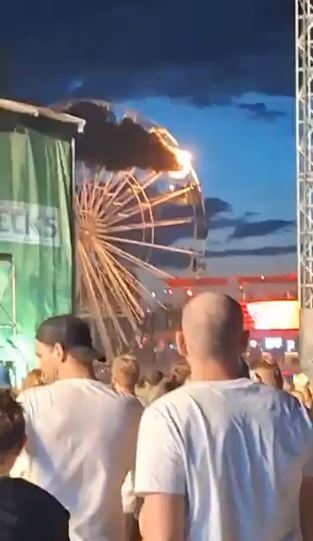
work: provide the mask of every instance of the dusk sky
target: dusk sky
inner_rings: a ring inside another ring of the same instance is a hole
[[[99,98],[123,103],[171,130],[183,147],[192,152],[196,169],[201,180],[206,198],[217,198],[223,201],[223,213],[214,213],[214,199],[207,248],[207,270],[212,274],[284,272],[295,270],[295,152],[294,129],[294,71],[293,0],[244,0],[217,2],[209,0],[95,0],[87,2],[55,0],[51,5],[37,0],[22,2],[12,0],[1,6],[0,39],[0,94],[5,97],[49,103],[74,96]]]

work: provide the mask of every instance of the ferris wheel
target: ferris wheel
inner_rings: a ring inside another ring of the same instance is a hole
[[[85,119],[86,123],[85,135],[79,135],[76,141],[76,190],[75,213],[77,228],[76,268],[78,305],[80,312],[91,315],[108,359],[128,345],[130,333],[138,330],[145,316],[145,309],[154,301],[149,282],[154,276],[165,280],[170,277],[170,267],[190,268],[195,271],[203,254],[207,232],[204,203],[199,180],[192,165],[190,153],[180,149],[178,143],[168,131],[142,118],[135,112],[126,112],[119,121],[109,103],[92,100],[78,100],[58,105],[57,109]],[[103,140],[104,135],[113,140],[107,143]]]

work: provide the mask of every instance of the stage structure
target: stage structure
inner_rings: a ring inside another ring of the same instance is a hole
[[[312,331],[313,321],[313,0],[296,0],[296,112],[297,134],[296,142],[297,154],[297,190],[298,256],[298,295],[301,313],[300,320],[300,356],[305,370],[313,375],[313,335]]]
[[[71,312],[73,308],[75,284],[73,257],[73,236],[74,154],[73,135],[84,127],[84,121],[64,114],[57,114],[51,110],[0,99],[0,306],[0,361],[8,363],[14,376],[13,382],[17,384],[35,362],[34,353],[34,337],[36,327],[40,321],[55,314]]]

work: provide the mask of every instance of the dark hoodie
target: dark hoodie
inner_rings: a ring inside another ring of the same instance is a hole
[[[69,514],[61,504],[52,496],[42,489],[22,479],[17,479],[6,477],[0,478],[0,541],[69,541],[68,527],[69,521]]]

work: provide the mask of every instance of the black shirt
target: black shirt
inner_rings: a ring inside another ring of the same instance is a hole
[[[37,486],[22,479],[18,479],[6,477],[0,478],[0,541],[69,541],[68,527],[69,521],[69,513],[53,496]]]

